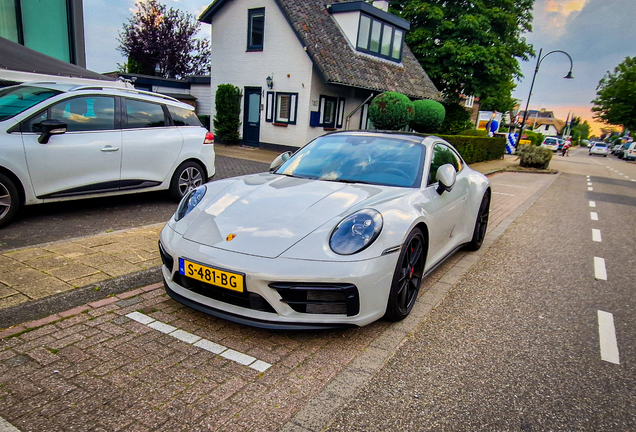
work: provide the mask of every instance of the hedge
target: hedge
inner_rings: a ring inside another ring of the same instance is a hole
[[[506,139],[502,137],[482,137],[472,136],[450,135],[437,135],[451,144],[460,154],[466,162],[468,164],[490,160],[501,159],[505,152]]]

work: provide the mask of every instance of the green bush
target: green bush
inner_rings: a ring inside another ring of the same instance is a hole
[[[553,155],[552,151],[544,147],[532,145],[522,145],[519,150],[520,160],[520,166],[523,167],[543,169],[547,169]]]
[[[474,124],[471,120],[471,114],[466,108],[458,103],[444,102],[443,105],[445,109],[445,118],[439,130],[439,133],[450,135],[456,135],[465,130],[474,128]]]
[[[501,159],[505,152],[506,139],[502,137],[482,137],[454,135],[437,135],[441,138],[452,144],[462,157],[468,164],[490,160]]]
[[[218,86],[215,97],[215,104],[216,114],[213,121],[214,127],[215,138],[224,143],[237,143],[240,138],[238,130],[240,125],[240,108],[241,92],[239,88],[231,84],[222,84]]]
[[[435,133],[441,126],[445,116],[445,108],[441,103],[431,100],[424,99],[413,101],[414,115],[413,119],[410,123],[411,128],[420,133]]]
[[[524,133],[525,134],[527,138],[524,138],[531,141],[533,145],[538,146],[542,144],[545,139],[544,135],[538,132],[528,131],[530,130],[525,130]]]
[[[400,130],[409,124],[413,118],[414,112],[413,104],[408,97],[400,93],[394,92],[385,92],[375,97],[370,105],[368,116],[378,130]]]
[[[488,134],[486,130],[482,130],[471,128],[473,129],[468,129],[461,132],[457,135],[466,136],[471,136],[488,137]]]

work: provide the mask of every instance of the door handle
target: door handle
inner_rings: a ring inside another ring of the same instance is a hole
[[[117,147],[107,146],[103,148],[100,150],[103,152],[112,152],[117,151],[120,149]]]

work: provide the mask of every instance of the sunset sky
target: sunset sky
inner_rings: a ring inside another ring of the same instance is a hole
[[[556,50],[564,50],[572,56],[574,62],[573,73],[575,80],[563,80],[569,69],[569,60],[565,55],[558,53],[551,54],[542,62],[534,87],[529,109],[545,108],[554,111],[558,118],[565,119],[569,111],[593,123],[594,130],[598,132],[599,125],[592,122],[591,101],[596,95],[596,88],[600,79],[628,56],[636,56],[636,0],[536,0],[534,8],[533,32],[525,35],[529,43],[533,44],[537,53],[543,47],[543,54]],[[117,64],[126,62],[116,49],[118,33],[135,9],[135,0],[84,0],[87,67],[98,72],[109,72],[117,69]],[[519,101],[524,108],[536,62],[535,58],[521,64],[524,77],[513,94]],[[164,4],[187,11],[197,16],[211,3],[194,0],[163,0]],[[210,25],[202,24],[200,35],[209,37]]]

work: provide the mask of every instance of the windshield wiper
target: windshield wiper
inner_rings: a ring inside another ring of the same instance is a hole
[[[357,184],[355,183],[362,184],[376,185],[376,183],[361,181],[362,180],[342,179],[333,179],[329,180],[326,181],[330,181],[344,183],[355,184]],[[321,179],[324,180],[326,179]]]

